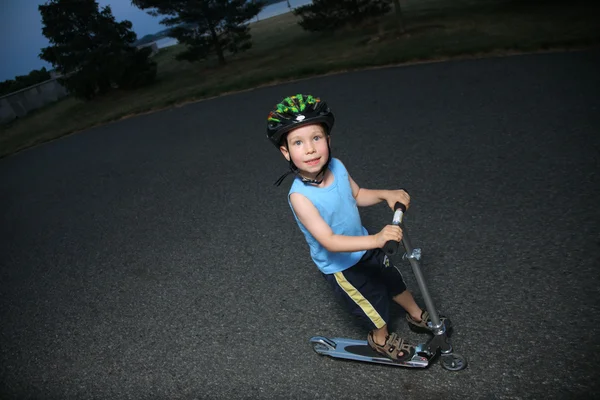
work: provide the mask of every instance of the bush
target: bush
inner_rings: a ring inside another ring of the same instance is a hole
[[[346,25],[355,25],[372,18],[386,14],[391,10],[390,0],[313,0],[312,4],[300,7],[293,11],[294,15],[301,17],[299,24],[305,30],[316,32],[329,32],[334,31]]]
[[[123,73],[117,81],[119,88],[126,89],[133,89],[147,85],[154,81],[157,71],[157,66],[156,62],[150,60],[149,56],[152,51],[150,47],[145,47],[140,49],[135,49],[125,61]]]

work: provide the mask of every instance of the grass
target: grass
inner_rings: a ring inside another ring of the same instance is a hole
[[[361,27],[350,28],[328,35],[305,32],[297,24],[296,18],[290,13],[252,23],[253,48],[247,52],[228,56],[228,65],[220,68],[214,58],[197,63],[178,62],[175,57],[183,48],[179,45],[163,49],[154,57],[158,65],[157,82],[145,88],[130,92],[116,92],[86,103],[70,97],[32,113],[24,118],[0,127],[0,158],[28,147],[97,125],[129,116],[230,92],[283,81],[339,71],[428,60],[512,52],[526,52],[549,49],[595,46],[600,42],[600,32],[597,28],[598,5],[591,7],[584,2],[563,3],[552,1],[520,0],[401,0],[407,31],[405,35],[396,35],[393,13]]]

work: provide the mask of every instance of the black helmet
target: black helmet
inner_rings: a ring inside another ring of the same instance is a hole
[[[330,134],[335,120],[333,114],[325,102],[311,95],[306,95],[298,94],[294,96],[284,98],[268,115],[267,136],[272,143],[278,148],[282,145],[282,140],[288,132],[296,128],[309,124],[320,123],[325,127],[326,134]]]

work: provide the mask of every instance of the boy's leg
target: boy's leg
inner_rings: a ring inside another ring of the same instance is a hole
[[[371,250],[354,266],[346,270],[325,277],[333,287],[337,294],[341,296],[352,313],[360,318],[370,330],[368,337],[369,345],[380,354],[395,360],[401,360],[412,357],[416,348],[396,334],[388,331],[390,297],[386,284],[379,279],[378,262]]]
[[[406,317],[407,322],[413,326],[421,329],[430,330],[428,325],[429,321],[429,313],[425,310],[421,309],[415,301],[411,292],[407,290],[406,285],[400,272],[390,261],[383,251],[378,251],[377,256],[379,263],[377,268],[380,274],[380,278],[386,285],[392,299],[398,304],[407,312]],[[442,324],[446,319],[443,315],[439,315]]]
[[[385,283],[392,299],[404,309],[411,317],[415,321],[421,321],[422,310],[415,301],[410,291],[408,291],[406,285],[400,272],[391,262],[382,250],[378,250],[376,254],[380,271],[382,281]]]
[[[390,334],[388,330],[389,312],[389,295],[385,286],[377,277],[376,268],[371,264],[362,260],[354,266],[341,272],[325,276],[338,296],[340,296],[351,313],[359,318],[370,331],[368,337],[368,342],[375,350],[388,357],[395,359],[400,359],[411,356],[415,348],[394,334]]]
[[[413,320],[417,321],[421,321],[422,310],[416,303],[412,295],[408,290],[405,290],[401,293],[393,296],[393,300],[402,307],[403,307],[406,312],[410,315]]]
[[[384,254],[383,270],[382,274],[390,292],[393,300],[407,311],[406,318],[407,322],[414,327],[424,330],[432,331],[429,325],[430,321],[429,313],[418,305],[415,301],[411,292],[407,290],[400,271],[391,264]],[[440,320],[444,325],[446,319],[443,315],[439,314]]]
[[[375,328],[375,329],[371,331],[372,337],[375,343],[381,346],[384,346],[389,335],[388,329],[387,328],[387,324],[380,328]]]
[[[377,332],[378,336],[387,332],[387,323],[389,319],[389,303],[385,287],[376,280],[369,277],[369,271],[358,263],[349,269],[329,275],[324,276],[329,282],[337,296],[343,300],[350,313],[357,317],[371,331]]]

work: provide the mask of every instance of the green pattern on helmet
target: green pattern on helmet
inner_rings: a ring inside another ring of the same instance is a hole
[[[304,111],[306,106],[305,101],[304,103],[303,95],[301,94],[297,94],[296,97],[297,98],[300,109],[300,111]]]
[[[276,105],[274,110],[269,113],[268,120],[270,122],[281,122],[280,118],[285,119],[289,118],[284,115],[286,114],[297,114],[305,111],[308,105],[315,109],[316,104],[320,102],[320,99],[316,98],[311,95],[296,94],[285,98],[280,103]]]
[[[290,110],[293,112],[298,112],[296,108],[292,97],[287,97],[284,99],[284,103],[288,103],[287,104],[289,107],[286,106],[286,111]]]

